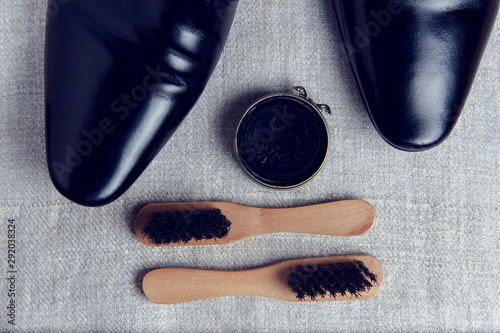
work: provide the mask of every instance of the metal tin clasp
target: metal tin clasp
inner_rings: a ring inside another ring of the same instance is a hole
[[[293,90],[295,94],[302,97],[306,99],[315,105],[316,105],[320,112],[325,113],[331,115],[331,111],[330,107],[326,104],[319,104],[315,103],[312,99],[308,97],[307,93],[305,88],[301,86],[295,86],[294,85]]]

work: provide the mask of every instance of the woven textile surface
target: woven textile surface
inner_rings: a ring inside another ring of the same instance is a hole
[[[410,153],[396,150],[382,140],[371,123],[358,92],[341,40],[331,1],[303,1],[257,0],[240,2],[224,53],[199,101],[172,138],[131,188],[115,202],[99,208],[82,207],[67,200],[56,191],[48,175],[45,156],[44,91],[44,45],[47,2],[40,0],[0,0],[0,266],[0,331],[27,332],[211,332],[440,332],[471,331],[494,332],[500,328],[500,131],[500,71],[500,25],[495,27],[464,110],[450,137],[443,144],[426,152]],[[152,305],[142,293],[141,280],[149,270],[166,266],[231,270],[252,268],[288,259],[363,253],[377,257],[384,267],[385,281],[380,294],[374,299],[351,302],[289,303],[265,297],[236,296],[172,305]],[[373,205],[377,212],[377,225],[365,235],[350,238],[282,233],[255,237],[226,245],[167,248],[150,248],[138,241],[133,229],[134,217],[143,205],[153,202],[198,201],[228,201],[246,205],[273,208],[298,206],[345,199],[362,199]],[[306,186],[281,192],[259,186],[244,174],[234,155],[232,143],[236,126],[246,107],[256,99],[271,92],[288,92],[294,85],[304,85],[313,101],[330,105],[333,114],[326,117],[332,144],[329,159],[320,174]],[[15,220],[15,273],[8,273],[9,220]],[[15,325],[9,324],[10,300],[15,299]],[[13,286],[15,298],[7,296]]]

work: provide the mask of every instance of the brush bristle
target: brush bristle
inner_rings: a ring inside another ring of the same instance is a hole
[[[376,278],[375,274],[371,273],[365,265],[360,261],[352,261],[348,262],[341,262],[314,266],[310,265],[306,266],[298,266],[292,274],[288,281],[289,286],[296,295],[299,300],[304,300],[308,298],[315,300],[319,297],[323,297],[327,296],[332,297],[351,295],[358,297],[361,293],[369,290],[376,282]]]
[[[162,214],[156,213],[152,216],[147,225],[144,227],[143,232],[152,243],[156,245],[175,243],[186,243],[191,240],[216,239],[225,237],[229,232],[231,222],[222,214],[220,209],[202,210],[166,213]]]

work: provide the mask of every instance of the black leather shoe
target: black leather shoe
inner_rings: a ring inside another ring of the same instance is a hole
[[[66,197],[82,205],[95,206],[106,204],[120,196],[138,177],[170,137],[200,96],[220,56],[236,10],[237,1],[225,0],[131,0],[74,0],[49,6],[46,39],[46,131],[48,168],[55,187]]]
[[[411,151],[420,151],[436,146],[447,137],[456,123],[463,108],[497,15],[500,0],[333,0],[342,36],[360,91],[373,123],[381,136],[389,143],[399,149]]]

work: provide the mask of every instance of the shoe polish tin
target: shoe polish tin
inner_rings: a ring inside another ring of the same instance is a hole
[[[237,128],[234,143],[236,155],[242,167],[253,180],[264,186],[277,189],[289,189],[298,187],[307,183],[311,180],[321,171],[329,155],[330,145],[329,131],[323,115],[325,113],[330,114],[330,108],[324,104],[316,104],[308,98],[304,87],[294,87],[295,94],[285,93],[278,93],[265,96],[253,103],[246,111],[242,117]]]

